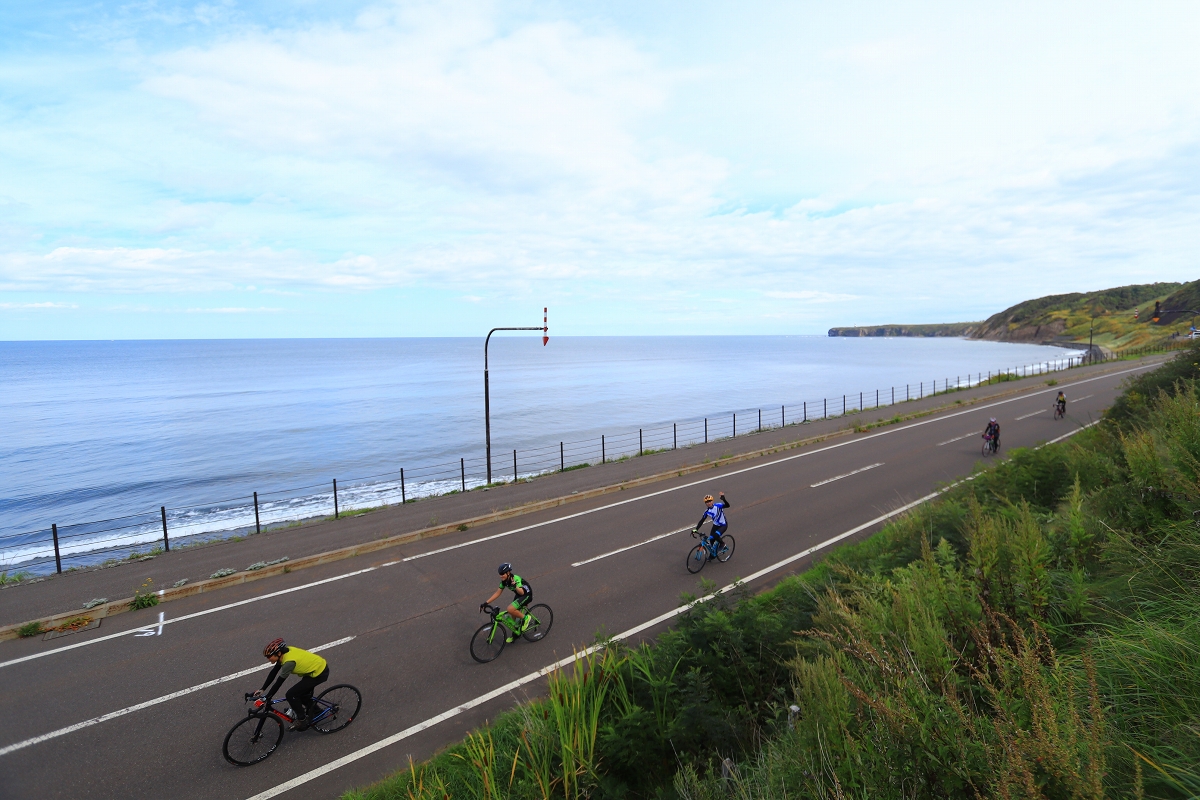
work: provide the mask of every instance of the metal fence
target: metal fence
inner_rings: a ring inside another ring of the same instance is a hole
[[[100,520],[49,525],[44,529],[0,537],[0,568],[12,573],[34,575],[80,568],[118,560],[142,558],[177,547],[252,533],[317,517],[339,517],[348,512],[413,501],[424,497],[467,491],[487,485],[484,456],[463,457],[451,462],[403,467],[391,472],[265,492],[252,491],[238,497],[171,508],[160,506],[142,513]],[[1106,359],[1097,353],[1024,365],[949,377],[932,377],[906,384],[791,402],[769,407],[738,409],[718,414],[576,440],[519,448],[493,456],[493,485],[704,443],[886,407],[995,382],[1055,372]],[[1123,357],[1184,348],[1187,342],[1123,352]]]

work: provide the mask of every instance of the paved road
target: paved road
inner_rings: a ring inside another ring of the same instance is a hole
[[[759,571],[860,526],[864,536],[879,526],[866,524],[967,474],[980,458],[980,432],[989,415],[1001,419],[1006,449],[1054,439],[1095,420],[1116,395],[1128,371],[1064,384],[996,402],[746,462],[431,540],[113,618],[102,629],[50,642],[14,641],[0,649],[9,721],[0,739],[0,796],[7,798],[254,797],[530,674],[592,642],[597,631],[620,633],[677,608],[681,593],[697,593],[698,579],[683,568],[691,537],[679,532],[699,518],[703,493],[725,490],[733,504],[729,519],[738,547],[731,563],[708,565],[700,575],[723,584]],[[289,734],[276,754],[255,768],[237,769],[223,762],[219,747],[227,729],[244,713],[240,694],[261,684],[263,672],[210,686],[13,750],[14,745],[262,665],[261,646],[277,634],[302,647],[341,642],[327,650],[333,684],[345,679],[364,690],[364,711],[350,728],[333,736]],[[466,643],[483,620],[476,607],[494,588],[495,565],[509,559],[555,612],[553,632],[540,644],[517,643],[488,666],[471,661]],[[346,788],[370,782],[450,741],[540,685],[532,682],[303,783],[283,797],[333,797]],[[1067,421],[1052,421],[1049,404],[1058,387],[1072,400]],[[809,562],[803,558],[755,580],[758,589]],[[154,635],[120,635],[147,626]],[[159,612],[168,615],[158,634]]]

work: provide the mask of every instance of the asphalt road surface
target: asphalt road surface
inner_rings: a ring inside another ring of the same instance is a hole
[[[669,618],[645,625],[678,609],[682,593],[698,594],[701,576],[722,586],[747,577],[756,591],[812,562],[801,553],[838,537],[867,536],[890,514],[969,474],[981,456],[981,432],[990,415],[1000,419],[1004,450],[1059,439],[1099,419],[1127,377],[1155,366],[1130,364],[1129,369],[1060,385],[733,465],[374,554],[112,618],[100,629],[51,641],[23,640],[0,645],[0,670],[8,722],[0,738],[0,798],[83,798],[180,797],[196,798],[335,797],[428,755],[543,686],[535,672],[593,643],[597,633],[651,636],[670,624]],[[288,733],[276,753],[259,765],[241,769],[224,762],[220,747],[227,730],[245,713],[241,694],[259,687],[265,676],[264,643],[279,635],[303,649],[325,645],[333,683],[351,682],[364,693],[363,711],[350,727],[336,734]],[[491,664],[474,663],[467,648],[472,633],[486,620],[477,607],[496,587],[496,565],[507,560],[534,586],[534,600],[554,608],[553,631],[539,643],[516,642]],[[702,495],[725,491],[733,505],[727,515],[738,546],[732,560],[691,575],[685,570],[691,527],[703,512]],[[1050,402],[1061,387],[1070,401],[1066,420],[1053,421]]]

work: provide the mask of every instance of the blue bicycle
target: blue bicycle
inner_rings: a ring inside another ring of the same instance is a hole
[[[687,562],[687,568],[690,573],[694,574],[699,572],[709,560],[716,560],[723,563],[728,561],[734,553],[735,541],[733,535],[725,534],[718,540],[711,540],[706,536],[701,538],[701,542],[689,551]],[[700,536],[696,531],[692,531],[693,538]]]

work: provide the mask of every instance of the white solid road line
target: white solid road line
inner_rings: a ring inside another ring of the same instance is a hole
[[[1082,397],[1076,398],[1071,402],[1078,402],[1092,397],[1095,395],[1087,395]]]
[[[261,671],[272,665],[266,663],[209,681],[87,720],[57,730],[0,748],[0,756],[110,720],[180,697]],[[322,651],[351,641],[356,637],[350,636],[317,647],[311,648],[311,652]]]
[[[847,473],[823,480],[810,485],[810,488],[815,488],[844,478],[852,476],[883,465],[883,461],[857,469]]]
[[[690,530],[689,528],[684,528],[655,536],[641,542],[577,562],[571,564],[572,567],[577,567],[630,550],[655,541]]]
[[[1089,428],[1102,422],[1104,420],[1096,420],[1079,428],[1072,430],[1067,433],[1048,441],[1042,446],[1057,443],[1081,431]]]
[[[268,800],[399,742],[462,713],[515,690],[600,649],[601,645],[593,645],[585,650],[511,682],[349,754],[248,798],[248,800]],[[973,475],[929,494],[769,566],[692,603],[667,612],[614,636],[612,640],[623,640],[686,612],[696,605],[730,591],[740,584],[749,583],[802,559],[864,530],[925,503],[965,481],[973,480]],[[1070,432],[1054,441],[1060,441],[1091,425]]]
[[[225,610],[367,573],[400,563],[437,554],[594,513],[710,482],[711,477],[677,486],[542,522],[397,560],[283,590],[269,593],[233,603],[167,620],[165,625],[192,619]],[[952,418],[1027,399],[1030,395],[1024,395],[952,413],[933,417],[897,427],[889,427],[874,433],[743,468],[723,473],[723,478],[774,466],[820,453]],[[1,668],[72,649],[85,646],[136,633],[136,628],[0,662]],[[1160,366],[1146,365],[1081,380],[1062,386],[1066,388]],[[1034,394],[1044,394],[1057,389],[1044,389]]]
[[[973,431],[974,432],[969,433],[938,443],[937,447],[938,446],[943,446],[947,444],[956,442],[979,434]]]

